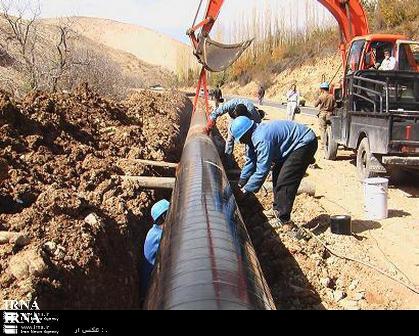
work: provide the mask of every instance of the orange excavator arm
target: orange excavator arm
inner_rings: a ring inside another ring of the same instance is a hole
[[[369,30],[367,18],[364,8],[359,0],[316,0],[321,4],[332,14],[338,23],[341,33],[341,50],[343,59],[345,59],[346,50],[346,46],[355,36],[369,35]],[[225,0],[209,0],[204,21],[191,29],[193,32],[202,26],[202,35],[207,36],[211,30],[218,16],[224,1]],[[194,47],[197,48],[197,40],[193,41]]]
[[[196,56],[199,46],[199,41],[195,34],[196,30],[201,28],[201,36],[208,36],[217,18],[223,4],[225,0],[209,0],[205,15],[204,20],[199,23],[195,25],[198,14],[202,4],[204,0],[201,0],[195,18],[193,25],[189,30],[188,28],[187,34],[190,38],[194,49],[194,53]],[[204,89],[205,107],[206,105],[207,116],[209,113],[208,91],[207,84],[207,76],[206,71],[204,65],[201,70],[195,96],[193,107],[193,113],[196,110],[201,87]]]
[[[187,35],[191,38],[195,51],[198,47],[199,43],[194,32],[202,27],[201,34],[204,36],[208,36],[218,16],[222,6],[225,0],[209,0],[208,4],[203,21],[195,25],[196,17],[195,18],[193,25],[194,26],[187,30]],[[199,10],[201,6],[203,0],[201,2],[197,12],[197,16],[199,14]]]
[[[355,37],[369,34],[369,31],[367,19],[365,11],[359,0],[316,0],[319,2],[334,16],[339,25],[345,39],[346,44]],[[225,0],[209,0],[205,16],[205,18],[210,20],[203,25],[203,32],[210,33],[214,23],[218,16],[224,1]]]
[[[346,47],[351,40],[355,37],[369,34],[369,30],[366,13],[359,0],[317,0],[334,16],[338,23],[341,31],[341,41],[340,48],[342,56],[342,62],[345,63],[346,57]],[[191,39],[195,54],[199,59],[202,52],[202,41],[208,37],[224,3],[224,0],[208,0],[207,7],[203,21],[195,25],[196,16],[192,27],[187,32]],[[207,113],[209,112],[207,85],[207,79],[205,65],[202,68],[197,88],[194,104],[194,110],[196,108],[201,85],[204,89],[204,93],[206,105]],[[242,49],[236,55],[236,59],[240,54],[249,44],[243,44],[240,48],[237,44],[236,48]],[[200,39],[196,37],[195,32],[201,28]],[[198,14],[204,0],[201,0],[197,13]]]
[[[343,65],[346,61],[346,47],[354,37],[367,35],[370,33],[366,14],[361,2],[357,0],[316,0],[319,2],[332,14],[338,23],[341,34],[341,42],[340,47]]]
[[[338,23],[342,34],[342,42],[349,43],[354,37],[358,36],[369,35],[369,30],[367,17],[364,9],[359,0],[318,0],[334,17]]]
[[[206,18],[212,18],[212,20],[206,24],[205,24],[203,28],[203,32],[208,33],[210,32],[214,24],[214,23],[218,16],[222,6],[224,2],[224,0],[211,0],[208,5],[208,7],[206,13]]]

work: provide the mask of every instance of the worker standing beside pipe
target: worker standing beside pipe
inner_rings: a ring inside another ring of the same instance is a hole
[[[293,121],[295,117],[295,113],[297,108],[299,105],[299,92],[298,92],[296,84],[293,84],[290,89],[287,93],[287,111],[286,115],[287,119]]]
[[[247,145],[246,161],[240,176],[239,185],[244,196],[258,191],[263,184],[273,164],[272,174],[274,199],[272,212],[277,221],[278,225],[292,224],[291,219],[291,212],[298,188],[309,165],[315,162],[314,158],[318,145],[315,133],[307,126],[291,121],[273,121],[259,125],[246,117],[238,117],[231,124],[230,131],[235,140]]]
[[[206,130],[208,135],[212,129],[215,125],[218,118],[224,114],[229,113],[231,120],[230,118],[229,129],[231,124],[232,120],[239,116],[246,116],[257,123],[262,122],[261,115],[258,110],[252,102],[246,99],[235,98],[229,101],[222,106],[217,108],[210,114]],[[227,159],[231,164],[234,147],[234,138],[232,137],[230,132],[228,132],[225,148],[225,152]]]
[[[153,270],[163,232],[163,227],[170,204],[167,200],[163,199],[158,202],[154,204],[151,210],[151,215],[153,219],[154,223],[151,229],[147,233],[144,245],[144,253],[145,261],[143,277],[144,293],[147,288],[150,277]]]
[[[330,119],[334,112],[336,105],[336,101],[333,95],[329,93],[329,82],[323,82],[320,86],[321,93],[318,99],[314,105],[314,107],[319,107],[319,111],[318,115],[319,121],[319,126],[321,141],[321,147],[325,147],[324,146],[325,133],[327,129],[327,123]]]
[[[265,94],[265,90],[263,86],[261,85],[258,90],[257,96],[258,94],[258,99],[259,105],[263,105],[263,101]]]

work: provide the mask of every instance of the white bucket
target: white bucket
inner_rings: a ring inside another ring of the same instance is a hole
[[[384,219],[388,217],[388,179],[384,178],[377,178],[368,178],[364,180],[365,207],[365,213],[366,219],[371,220],[377,220]]]

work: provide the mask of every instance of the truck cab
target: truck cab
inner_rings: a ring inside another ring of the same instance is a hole
[[[385,51],[390,51],[390,55],[395,61],[395,66],[392,70],[419,72],[419,42],[415,41],[409,41],[404,35],[374,34],[355,38],[352,42],[348,51],[345,63],[345,77],[348,77],[356,71],[363,70],[379,69],[385,58]]]
[[[397,168],[408,169],[419,169],[419,42],[411,41],[400,35],[392,35],[376,34],[356,38],[351,42],[346,58],[344,76],[340,88],[334,91],[338,107],[335,113],[331,118],[325,136],[325,158],[333,160],[336,156],[338,144],[357,151],[357,162],[358,174],[361,180],[366,178],[383,174],[388,175]],[[390,51],[392,69],[383,70],[380,66],[384,60],[386,51]]]

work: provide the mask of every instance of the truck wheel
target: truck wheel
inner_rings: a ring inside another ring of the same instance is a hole
[[[324,143],[325,141],[324,148],[324,158],[328,160],[336,160],[338,146],[337,142],[333,139],[332,134],[331,126],[329,125],[326,130],[324,136]]]
[[[370,169],[371,159],[371,155],[369,143],[368,138],[364,137],[366,138],[363,138],[358,148],[357,153],[357,157],[356,164],[358,172],[358,175],[361,181],[362,181],[367,178],[374,177],[378,176],[378,174],[374,172]]]

